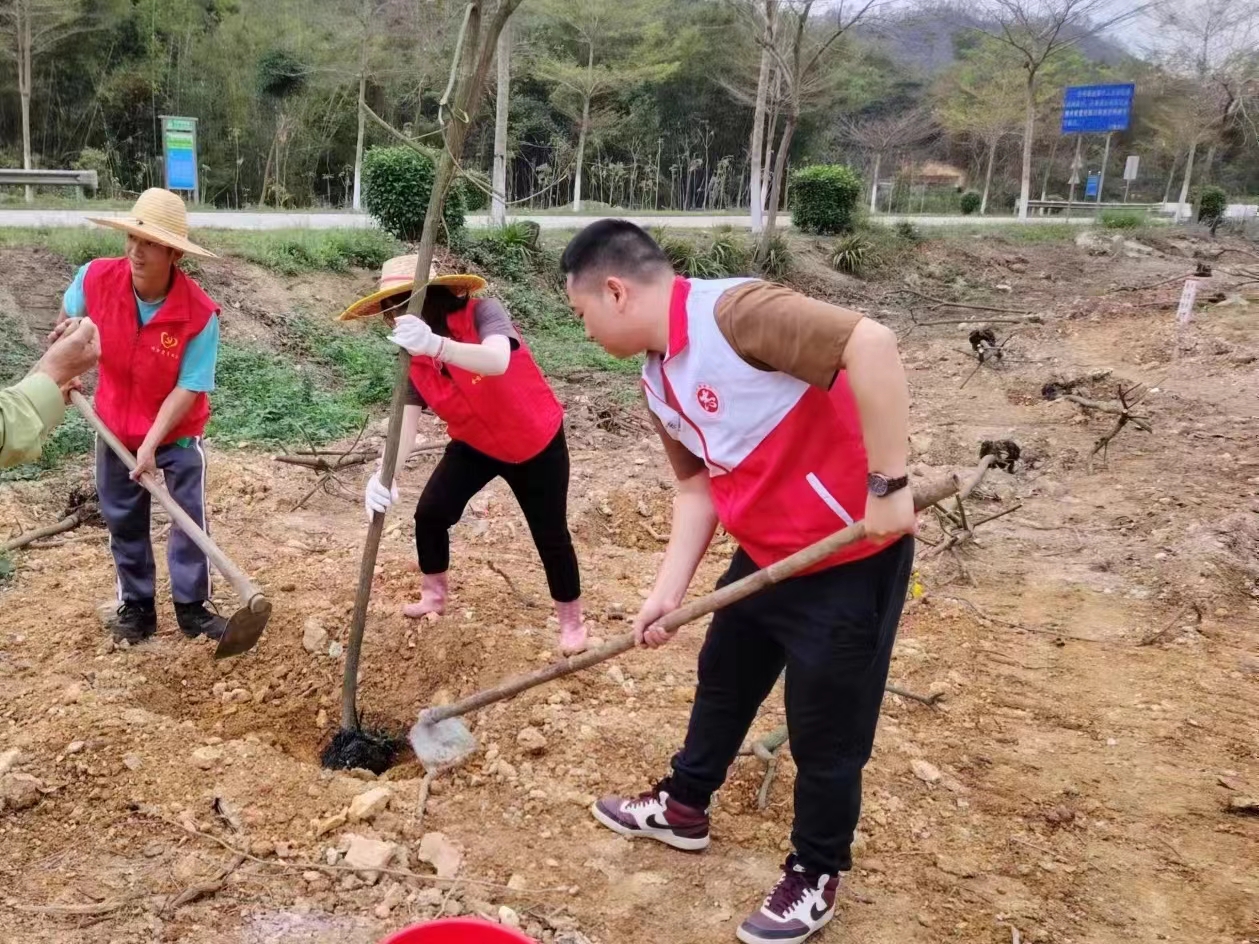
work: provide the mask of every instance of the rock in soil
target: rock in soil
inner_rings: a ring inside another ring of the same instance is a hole
[[[419,859],[433,866],[439,878],[455,878],[462,863],[463,856],[460,849],[439,832],[427,833],[421,840],[418,855]]]
[[[921,759],[914,759],[911,763],[911,767],[913,772],[916,777],[926,783],[937,783],[941,778],[941,773],[933,764]]]
[[[373,885],[380,877],[380,870],[386,867],[396,852],[395,844],[371,839],[355,834],[349,834],[344,838],[349,840],[344,864],[356,869],[363,880]]]
[[[304,624],[302,643],[305,650],[312,655],[320,655],[324,653],[328,645],[329,640],[327,632],[317,620],[309,619]]]
[[[392,791],[385,787],[378,787],[357,796],[351,802],[348,813],[350,822],[370,821],[386,809],[392,797]]]
[[[1231,812],[1252,815],[1259,815],[1259,796],[1236,796],[1230,798],[1228,807]]]
[[[209,770],[213,768],[222,760],[223,754],[222,750],[215,746],[206,746],[194,750],[190,756],[190,762],[197,768],[203,770]]]
[[[15,748],[0,753],[0,776],[2,776],[17,766],[21,759],[21,751]]]
[[[23,773],[9,773],[0,779],[0,810],[19,811],[28,809],[36,805],[41,797],[42,782],[32,775]]]
[[[516,743],[529,754],[541,754],[546,750],[548,743],[544,735],[536,727],[528,726],[520,731]]]

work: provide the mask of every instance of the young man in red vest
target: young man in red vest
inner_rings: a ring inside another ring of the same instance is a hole
[[[645,397],[678,481],[671,536],[653,591],[635,619],[635,634],[650,648],[671,638],[656,622],[680,604],[719,522],[741,546],[718,585],[731,583],[861,519],[870,537],[807,572],[716,613],[699,657],[697,690],[684,747],[673,757],[671,774],[639,797],[604,797],[591,809],[598,822],[623,835],[648,837],[682,850],[699,851],[709,844],[708,808],[762,703],[785,669],[785,700],[792,754],[797,766],[793,851],[776,886],[736,932],[742,942],[799,944],[833,918],[839,874],[851,868],[851,846],[860,811],[862,770],[870,755],[896,630],[911,570],[915,516],[906,474],[909,395],[893,332],[873,321],[758,279],[692,280],[676,278],[664,253],[645,231],[625,221],[601,220],[571,240],[562,257],[571,303],[590,336],[618,358],[647,353],[643,374]]]
[[[189,241],[185,204],[175,193],[155,188],[142,193],[129,217],[92,220],[127,234],[125,256],[95,260],[82,267],[62,300],[63,318],[90,316],[99,329],[101,352],[94,404],[99,417],[137,457],[138,467],[131,473],[110,448],[98,440],[96,451],[96,485],[118,577],[118,606],[111,627],[114,638],[137,644],[156,633],[155,568],[150,532],[150,495],[139,482],[141,474],[162,471],[168,492],[193,519],[208,532],[205,511],[206,458],[200,442],[209,416],[208,394],[213,388],[218,342],[218,306],[177,265],[184,254],[213,259],[213,254]],[[178,626],[186,637],[220,638],[227,621],[205,607],[211,595],[209,560],[179,528],[172,528],[168,540],[168,566]]]

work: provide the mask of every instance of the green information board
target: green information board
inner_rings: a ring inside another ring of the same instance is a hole
[[[197,133],[197,118],[162,116],[162,132],[165,180],[166,189],[174,191],[190,191],[196,196],[198,189]]]

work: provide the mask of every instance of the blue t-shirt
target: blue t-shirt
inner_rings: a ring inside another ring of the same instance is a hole
[[[213,315],[202,330],[188,342],[182,359],[177,383],[179,387],[193,392],[208,393],[214,390],[219,334],[218,315]],[[83,283],[89,263],[81,267],[63,297],[63,308],[69,317],[78,318],[87,314]],[[135,296],[141,325],[149,323],[156,315],[164,301],[146,302]]]

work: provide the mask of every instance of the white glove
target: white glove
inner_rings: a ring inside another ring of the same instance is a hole
[[[412,315],[403,315],[396,319],[394,330],[389,336],[390,341],[405,349],[413,356],[423,356],[436,357],[442,346],[442,338],[436,335],[425,321]]]
[[[364,502],[369,524],[375,513],[386,513],[392,504],[398,501],[399,495],[396,484],[387,489],[380,481],[380,470],[378,469],[370,478],[366,488]]]

